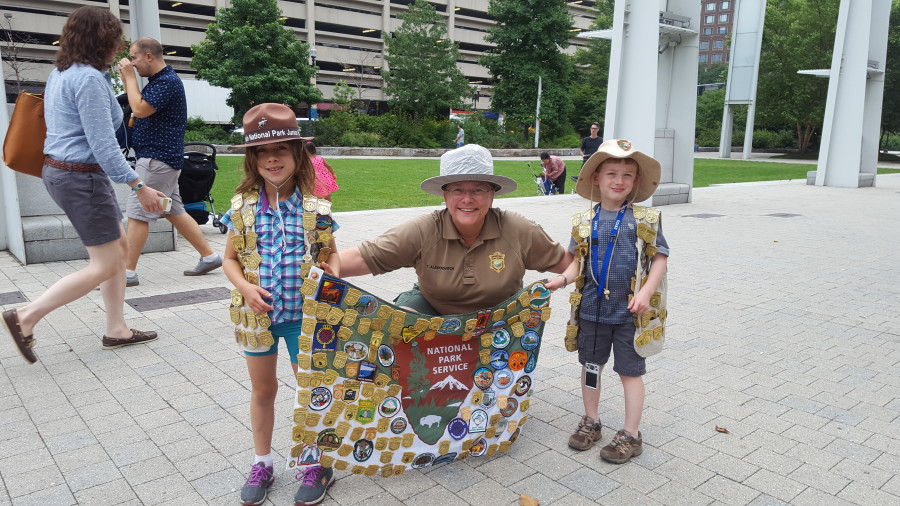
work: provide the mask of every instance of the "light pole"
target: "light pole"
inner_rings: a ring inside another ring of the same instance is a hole
[[[476,84],[475,89],[474,101],[473,103],[474,107],[474,111],[477,112],[478,101],[480,97],[480,94],[481,86]]]
[[[313,71],[311,79],[311,85],[315,88],[317,84],[316,79],[316,71],[314,67],[316,66],[317,50],[314,46],[311,46],[309,50],[309,54],[311,61],[311,65]],[[318,114],[316,108],[315,109],[316,104],[309,104],[309,109],[308,116],[310,120],[318,118]]]

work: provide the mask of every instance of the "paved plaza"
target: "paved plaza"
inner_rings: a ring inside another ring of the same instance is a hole
[[[537,371],[530,421],[509,452],[406,472],[402,477],[374,478],[340,473],[324,505],[512,505],[525,493],[544,504],[737,505],[900,505],[900,267],[900,175],[883,175],[874,188],[850,189],[808,186],[801,181],[727,185],[693,190],[693,203],[662,207],[664,231],[673,252],[669,264],[669,311],[666,350],[648,360],[647,399],[642,426],[644,453],[626,465],[602,463],[596,448],[579,454],[565,444],[582,413],[577,357],[563,348],[563,329],[568,315],[567,294],[556,293]],[[147,345],[102,351],[103,311],[98,291],[51,314],[36,330],[38,364],[26,365],[5,333],[0,341],[0,505],[235,504],[253,456],[248,414],[249,382],[243,358],[235,345],[225,299],[140,312],[126,305],[126,317],[135,328],[159,330],[160,339]],[[230,287],[222,271],[189,279],[180,273],[197,262],[193,251],[183,240],[176,252],[143,255],[139,268],[141,284],[126,291],[129,298]],[[574,195],[495,200],[495,206],[521,213],[542,225],[556,239],[567,244],[571,214],[587,209],[586,201]],[[293,380],[286,357],[280,364],[281,385],[275,432],[276,480],[266,504],[289,505],[297,485],[292,474],[282,469],[290,438]],[[21,266],[10,254],[0,251],[0,294],[18,291],[31,300],[61,276],[85,265],[80,261]],[[339,247],[350,247],[432,207],[400,210],[337,213]],[[603,372],[603,445],[623,423],[623,400],[619,378],[608,368]],[[355,278],[353,282],[387,299],[410,286],[415,274],[410,269],[381,276]],[[201,227],[217,250],[224,249],[224,236],[209,225]],[[539,273],[528,273],[526,283],[542,277]]]

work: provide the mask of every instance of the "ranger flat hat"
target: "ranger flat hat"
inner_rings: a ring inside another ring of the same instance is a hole
[[[243,118],[244,135],[245,143],[234,147],[247,147],[301,139],[297,122],[294,112],[287,105],[272,103],[265,103],[254,106],[246,112]]]
[[[634,149],[630,141],[622,139],[611,139],[602,143],[598,150],[587,160],[581,169],[575,190],[578,194],[586,199],[599,202],[600,197],[599,192],[592,192],[592,184],[591,176],[603,162],[610,158],[619,159],[633,159],[638,165],[638,179],[632,191],[626,199],[630,202],[635,203],[644,201],[651,197],[659,185],[661,174],[661,165],[656,159]]]

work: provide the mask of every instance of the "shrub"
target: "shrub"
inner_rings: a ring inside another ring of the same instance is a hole
[[[888,133],[882,136],[882,140],[880,148],[883,150],[900,151],[900,134],[896,133]]]
[[[386,146],[383,140],[378,134],[370,132],[346,132],[338,138],[338,146],[376,147],[381,147]]]
[[[243,143],[243,135],[230,133],[228,125],[218,125],[206,124],[202,118],[198,117],[192,117],[188,119],[184,138],[184,142],[203,142],[213,144],[221,144],[226,145],[239,144]]]
[[[795,148],[797,144],[792,131],[788,130],[771,131],[769,130],[754,130],[753,143],[753,148],[762,149],[776,149]]]

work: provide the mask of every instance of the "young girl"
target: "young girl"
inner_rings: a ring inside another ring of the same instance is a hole
[[[330,199],[329,195],[339,189],[333,169],[323,157],[317,154],[316,145],[312,142],[305,142],[305,149],[310,158],[315,170],[315,186],[314,195],[321,198],[322,197]]]
[[[303,296],[300,291],[304,275],[313,264],[326,266],[337,275],[339,261],[331,230],[336,228],[330,217],[330,202],[311,196],[315,179],[313,167],[303,148],[293,111],[285,105],[266,103],[251,108],[243,118],[245,141],[244,177],[231,201],[231,208],[221,220],[231,229],[222,266],[233,286],[230,316],[236,326],[235,338],[243,347],[251,382],[250,417],[256,455],[248,478],[240,493],[243,505],[259,505],[265,501],[268,489],[274,481],[271,447],[275,413],[274,406],[278,385],[276,366],[279,340],[284,339],[294,372],[297,372],[298,336],[300,332]],[[323,475],[330,485],[333,476],[318,468],[318,476]]]

